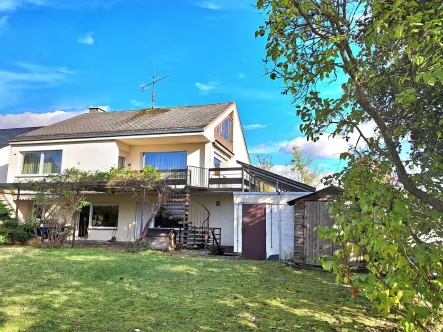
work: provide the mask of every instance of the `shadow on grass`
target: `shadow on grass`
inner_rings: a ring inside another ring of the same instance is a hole
[[[143,331],[192,331],[197,330],[222,331],[249,330],[278,328],[290,331],[297,329],[316,331],[365,330],[372,327],[377,330],[389,329],[392,325],[386,325],[385,321],[371,318],[372,312],[367,309],[368,304],[365,300],[351,301],[348,290],[334,284],[330,274],[314,271],[295,271],[277,262],[265,262],[184,257],[177,255],[173,256],[152,252],[130,254],[89,249],[39,250],[25,250],[18,253],[0,250],[0,259],[5,258],[0,277],[0,308],[0,326],[12,331],[84,330],[119,331],[139,329]]]

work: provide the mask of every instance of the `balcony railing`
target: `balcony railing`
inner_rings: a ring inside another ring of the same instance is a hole
[[[176,188],[182,188],[186,186],[195,188],[218,189],[223,190],[238,189],[240,190],[249,188],[249,179],[241,167],[227,168],[205,168],[193,166],[189,166],[185,169],[167,170],[159,170],[162,179],[169,185]]]

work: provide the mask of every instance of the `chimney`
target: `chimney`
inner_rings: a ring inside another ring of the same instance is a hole
[[[107,112],[99,107],[89,107],[89,113],[104,113]]]

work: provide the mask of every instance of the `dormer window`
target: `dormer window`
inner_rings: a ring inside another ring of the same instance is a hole
[[[215,138],[222,144],[227,148],[232,151],[233,145],[233,113],[232,113],[226,117],[220,124],[216,126],[215,131]]]

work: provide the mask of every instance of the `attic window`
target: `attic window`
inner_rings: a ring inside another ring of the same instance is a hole
[[[230,115],[226,117],[223,121],[218,124],[215,129],[215,138],[221,143],[231,150],[232,150],[233,140],[233,113],[230,114]]]

